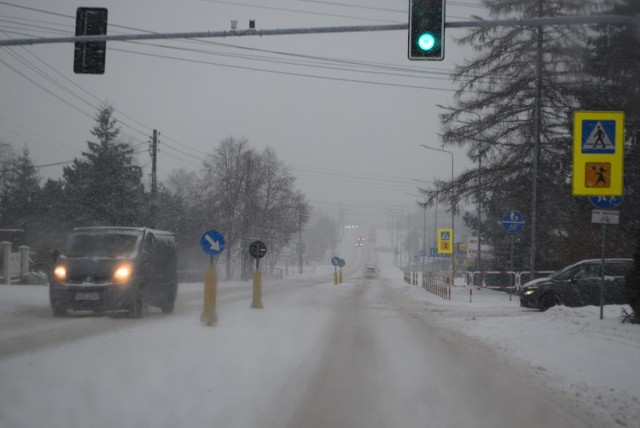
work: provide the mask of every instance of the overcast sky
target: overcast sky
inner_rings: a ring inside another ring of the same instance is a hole
[[[422,149],[420,144],[440,147],[437,104],[452,105],[454,88],[449,77],[455,65],[463,62],[470,51],[459,49],[454,40],[468,30],[449,29],[446,38],[446,60],[439,62],[407,60],[407,31],[202,39],[198,41],[172,40],[107,43],[105,75],[74,75],[72,43],[2,48],[0,54],[0,139],[20,149],[27,146],[36,165],[48,165],[72,160],[85,150],[99,102],[107,101],[115,107],[123,138],[139,149],[138,160],[147,175],[151,172],[148,144],[154,128],[160,132],[158,172],[161,181],[175,168],[198,170],[204,156],[226,137],[247,138],[251,146],[260,149],[269,146],[294,170],[298,187],[315,206],[334,214],[340,205],[354,217],[377,214],[397,205],[415,208],[417,180],[450,179],[452,162],[449,154]],[[248,29],[249,20],[255,20],[257,29],[397,24],[407,23],[408,0],[225,0],[105,0],[82,2],[67,0],[11,0],[0,2],[0,39],[72,36],[75,30],[75,9],[80,6],[105,6],[109,12],[109,34],[132,34],[140,31],[161,32],[229,31],[231,20],[238,20],[238,29]],[[461,21],[487,15],[479,0],[448,1],[447,21]],[[463,151],[454,150],[454,169],[457,174],[471,166]],[[42,178],[61,178],[62,164],[39,168]]]

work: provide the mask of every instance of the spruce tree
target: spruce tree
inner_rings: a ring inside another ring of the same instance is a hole
[[[82,152],[83,158],[74,160],[72,165],[63,169],[63,175],[65,182],[65,191],[72,217],[76,225],[99,225],[144,226],[146,207],[141,168],[135,164],[132,145],[119,140],[119,129],[113,116],[114,108],[110,105],[102,104],[96,116],[96,124],[91,132],[97,141],[88,141],[88,151]]]

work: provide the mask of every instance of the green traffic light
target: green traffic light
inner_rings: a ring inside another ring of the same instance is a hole
[[[417,41],[418,47],[423,51],[428,51],[432,50],[435,46],[436,42],[435,38],[432,34],[428,33],[421,34]]]

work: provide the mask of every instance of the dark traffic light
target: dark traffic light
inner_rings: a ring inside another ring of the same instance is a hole
[[[445,0],[409,0],[409,43],[408,56],[410,60],[444,60],[444,52]]]
[[[81,74],[103,74],[105,69],[106,41],[100,42],[79,42],[75,43],[74,58],[74,72]],[[107,31],[107,15],[108,13],[106,8],[96,8],[78,7],[76,15],[76,36],[106,35]]]

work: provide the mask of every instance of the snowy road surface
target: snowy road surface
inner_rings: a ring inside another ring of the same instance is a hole
[[[343,284],[334,286],[331,275],[264,281],[263,310],[251,309],[251,283],[220,281],[217,311],[219,319],[215,326],[207,327],[198,322],[202,304],[202,284],[181,284],[175,313],[167,316],[155,309],[140,321],[118,316],[74,316],[62,319],[51,317],[45,286],[3,286],[0,292],[0,427],[50,427],[335,427],[579,427],[634,426],[626,417],[634,411],[613,409],[614,418],[603,418],[602,412],[591,411],[569,390],[550,388],[503,352],[506,348],[491,345],[443,325],[461,321],[442,316],[449,308],[412,299],[410,294],[427,292],[402,284],[399,273],[388,266],[379,280],[364,280],[351,270]],[[502,310],[523,315],[515,302]]]

